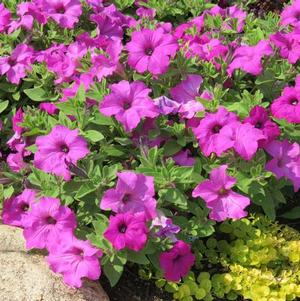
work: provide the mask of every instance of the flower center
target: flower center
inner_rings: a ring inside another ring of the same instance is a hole
[[[177,262],[180,260],[182,256],[179,254],[174,258],[174,260],[172,261]]]
[[[150,47],[148,47],[148,49],[147,47],[145,51],[146,55],[151,56],[153,52],[153,49]]]
[[[131,105],[127,100],[125,103],[124,101],[123,108],[125,110],[126,110],[130,108],[131,106]]]
[[[122,202],[125,204],[129,202],[131,197],[130,194],[125,194],[122,199]]]
[[[216,134],[219,133],[222,127],[221,125],[216,125],[212,128],[212,132]]]
[[[258,122],[255,124],[255,128],[259,128],[258,129],[262,128],[262,123],[260,122]]]
[[[23,203],[21,206],[21,210],[25,212],[27,212],[29,209],[29,205],[27,203]]]
[[[219,195],[222,196],[226,196],[228,194],[228,190],[224,188],[221,188],[219,191]]]
[[[118,229],[120,233],[125,233],[127,229],[127,226],[123,223],[120,225],[119,225]]]
[[[15,59],[11,58],[13,57],[9,57],[8,62],[8,63],[12,68],[16,63]]]
[[[47,224],[54,225],[58,222],[53,218],[54,217],[49,216],[46,218],[46,220]]]
[[[60,7],[59,5],[56,9],[56,13],[60,14],[64,14],[65,12],[65,8],[62,4]]]
[[[299,102],[298,99],[294,98],[290,100],[290,104],[295,106],[298,105]]]
[[[67,145],[63,144],[61,147],[61,151],[64,153],[68,153],[69,151],[69,149]]]

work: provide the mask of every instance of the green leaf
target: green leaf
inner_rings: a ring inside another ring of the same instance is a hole
[[[75,196],[75,199],[80,199],[90,193],[96,190],[97,189],[92,182],[89,182],[85,183],[80,187]]]
[[[0,113],[1,113],[8,107],[9,101],[7,100],[5,101],[1,101],[0,104]]]
[[[124,267],[123,265],[115,265],[108,261],[103,265],[103,269],[104,273],[108,279],[110,283],[111,287],[114,287],[118,282],[123,273]]]
[[[44,101],[48,99],[46,92],[43,88],[39,87],[34,87],[36,88],[29,89],[25,89],[24,92],[31,100],[36,101]]]
[[[164,155],[167,156],[171,156],[177,153],[181,150],[182,146],[177,143],[177,142],[173,140],[170,140],[166,142],[164,146]]]
[[[136,252],[129,250],[127,252],[127,260],[135,263],[142,264],[142,265],[149,264],[149,261],[146,256],[143,252]]]
[[[188,202],[186,197],[181,191],[176,188],[167,188],[169,189],[164,189],[160,191],[161,197],[164,200],[168,202],[173,204],[182,209],[187,209]]]
[[[102,133],[98,131],[94,130],[89,130],[85,132],[84,135],[87,139],[93,142],[98,142],[105,138],[104,137]]]
[[[295,207],[291,210],[287,212],[280,216],[288,219],[296,219],[300,218],[300,206],[296,206],[298,207]]]

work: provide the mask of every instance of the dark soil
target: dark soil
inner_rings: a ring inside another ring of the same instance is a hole
[[[167,294],[160,289],[156,287],[154,281],[146,281],[139,278],[137,269],[126,267],[124,272],[120,280],[116,286],[112,288],[111,287],[107,278],[103,275],[101,278],[101,284],[108,295],[111,301],[173,301],[171,294]]]

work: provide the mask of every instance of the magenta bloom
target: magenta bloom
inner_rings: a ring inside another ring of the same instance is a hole
[[[140,214],[144,215],[147,220],[152,219],[156,216],[156,201],[154,198],[155,193],[154,186],[154,181],[153,177],[147,176],[129,171],[125,171],[117,174],[118,180],[116,188],[110,189],[105,192],[100,203],[100,207],[102,210],[106,210],[110,209],[114,212],[119,213],[129,212],[135,214]]]
[[[195,135],[199,142],[200,147],[205,156],[209,156],[212,153],[220,153],[216,143],[219,138],[221,129],[226,125],[238,121],[238,117],[234,113],[228,112],[224,107],[220,107],[216,113],[206,113],[205,117],[201,120],[199,126],[193,129]]]
[[[7,158],[7,163],[10,169],[15,172],[19,172],[23,169],[27,167],[27,165],[24,161],[22,152],[17,152],[19,153],[10,153]]]
[[[111,243],[116,250],[121,250],[127,248],[135,251],[139,251],[144,248],[147,240],[147,236],[148,230],[145,223],[143,216],[135,215],[128,213],[120,213],[115,216],[111,215],[110,220],[109,226],[103,234],[106,239],[111,242]]]
[[[188,273],[193,265],[195,261],[195,257],[191,250],[191,246],[186,243],[182,241],[177,241],[171,250],[161,253],[159,257],[160,266],[164,272],[164,277],[169,281],[180,281],[181,277],[185,277]]]
[[[37,137],[36,141],[37,151],[34,157],[34,165],[45,172],[49,172],[62,177],[67,181],[71,179],[71,173],[68,166],[72,164],[76,165],[78,161],[86,156],[89,152],[87,143],[84,138],[80,137],[77,129],[71,130],[66,127],[61,125],[56,125],[48,135],[42,136]]]
[[[300,89],[297,87],[286,87],[279,98],[275,99],[271,105],[271,112],[273,116],[279,119],[284,119],[291,123],[300,123]]]
[[[114,116],[124,127],[126,131],[132,131],[138,125],[142,118],[146,117],[155,118],[158,114],[157,110],[154,103],[148,95],[152,91],[146,87],[144,83],[139,81],[135,81],[131,83],[124,80],[116,84],[111,84],[111,93],[105,97],[99,106],[101,113],[107,116]]]
[[[126,48],[129,53],[128,59],[128,63],[132,68],[141,73],[148,71],[154,75],[164,74],[167,70],[170,62],[170,58],[175,56],[178,46],[177,42],[171,34],[165,33],[161,27],[155,30],[145,29],[138,31],[133,32],[131,42],[127,43]]]
[[[24,232],[23,232],[26,242],[27,249],[37,248],[39,249],[50,248],[52,243],[53,244],[59,243],[62,235],[72,235],[73,230],[76,228],[76,215],[68,207],[60,205],[60,200],[55,198],[47,197],[43,197],[37,202],[32,204],[24,224]]]
[[[266,170],[270,171],[274,173],[277,179],[279,179],[283,177],[288,179],[293,182],[295,192],[299,190],[300,186],[300,146],[296,142],[292,144],[288,142],[288,140],[282,141],[273,141],[264,148],[273,158],[265,166]]]
[[[206,205],[211,211],[209,217],[214,220],[219,221],[223,221],[228,218],[239,219],[246,216],[247,212],[243,210],[250,204],[250,199],[231,190],[231,188],[236,184],[236,178],[226,175],[227,165],[223,165],[219,167],[212,170],[210,174],[210,179],[204,181],[197,186],[193,191],[192,195],[194,198],[201,197],[205,201]]]
[[[189,150],[182,150],[173,156],[173,160],[174,160],[176,164],[183,166],[192,166],[194,165],[196,161],[195,158],[194,158],[190,156],[191,154]]]
[[[286,6],[284,10],[282,11],[281,16],[281,25],[291,25],[296,27],[300,27],[300,17],[299,19],[300,13],[300,1],[298,0],[294,0],[292,4],[293,5]]]
[[[33,60],[33,56],[34,50],[29,46],[25,44],[19,44],[13,51],[10,57],[6,56],[7,57],[0,57],[0,75],[6,74],[8,81],[14,84],[19,84],[21,79],[26,76],[26,71],[31,71],[31,64]]]
[[[11,18],[11,14],[9,10],[5,8],[5,7],[1,2],[0,5],[0,33],[4,32],[6,29],[9,23]]]
[[[36,197],[36,192],[33,190],[29,189],[25,189],[21,194],[15,197],[13,197],[7,200],[5,200],[3,207],[2,216],[2,220],[4,224],[6,224],[19,227],[24,227],[26,219],[28,215],[28,212],[33,204],[34,204]]]
[[[82,278],[87,278],[92,280],[96,280],[100,277],[101,273],[101,269],[99,261],[99,257],[102,257],[102,252],[98,249],[92,246],[89,241],[78,240],[76,237],[72,236],[70,237],[66,237],[66,240],[62,240],[60,244],[59,243],[55,243],[51,246],[49,254],[47,257],[47,261],[50,266],[51,270],[55,272],[63,275],[64,282],[69,286],[78,288],[82,286]]]
[[[256,128],[251,124],[247,123],[233,122],[223,127],[220,131],[215,143],[216,149],[216,154],[219,155],[231,148],[233,148],[243,159],[247,160],[251,160],[257,151],[259,143],[262,139],[263,142],[266,138],[261,130]]]
[[[231,76],[234,70],[239,69],[243,70],[244,72],[249,73],[256,76],[262,73],[263,69],[262,63],[261,61],[264,56],[269,56],[273,54],[272,48],[268,41],[262,40],[255,46],[242,46],[236,49],[233,55],[233,59],[229,66],[228,65],[227,73]]]
[[[58,113],[59,110],[58,109],[53,103],[45,102],[44,102],[39,105],[39,109],[46,112],[50,115],[54,115]]]
[[[20,135],[21,135],[24,129],[18,124],[21,123],[22,123],[24,119],[24,115],[22,109],[23,108],[19,108],[15,114],[12,118],[12,125],[14,132]]]
[[[200,97],[201,93],[199,91],[201,86],[203,82],[203,78],[199,75],[193,74],[189,74],[185,80],[184,80],[176,86],[170,89],[170,93],[173,99],[180,103],[186,103],[193,100],[196,100],[196,97]]]
[[[277,124],[270,119],[268,115],[268,113],[266,109],[262,107],[257,105],[251,109],[249,116],[243,120],[244,123],[248,123],[252,124],[255,128],[262,130],[263,135],[266,137],[265,140],[260,140],[259,142],[259,146],[264,146],[266,145],[277,138],[280,134],[280,129]]]
[[[300,33],[299,31],[296,31],[285,34],[278,32],[270,36],[270,40],[275,46],[279,48],[279,53],[282,58],[287,59],[290,64],[295,64],[300,58]]]
[[[60,27],[65,28],[73,28],[75,24],[79,21],[79,17],[80,17],[82,13],[82,9],[81,5],[80,0],[38,0],[40,6],[43,11],[47,16],[47,17],[53,19],[57,23],[58,23]]]

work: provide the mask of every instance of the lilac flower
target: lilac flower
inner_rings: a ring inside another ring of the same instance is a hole
[[[139,251],[143,249],[147,241],[147,236],[148,230],[145,223],[143,216],[138,216],[127,212],[128,213],[120,213],[115,216],[111,215],[109,221],[109,225],[103,235],[113,246],[117,250],[121,250],[127,248],[135,251]]]
[[[173,156],[173,160],[174,160],[176,164],[183,166],[192,166],[194,165],[196,161],[195,158],[189,156],[191,155],[191,154],[189,150],[182,150]]]
[[[58,23],[60,27],[65,28],[73,28],[75,24],[79,21],[79,17],[80,17],[82,13],[82,9],[81,5],[80,0],[37,0],[41,9],[46,15],[49,18],[53,19],[57,23]]]
[[[300,13],[300,1],[298,0],[294,0],[292,4],[293,5],[286,6],[284,10],[282,12],[280,18],[281,16],[281,20],[280,24],[283,25],[291,25],[296,27],[300,27],[300,17],[299,19]]]
[[[111,84],[111,93],[105,97],[99,106],[101,113],[107,116],[114,116],[118,121],[122,123],[126,131],[132,131],[138,125],[142,118],[146,117],[155,118],[158,114],[157,110],[154,103],[148,95],[151,90],[147,88],[143,82],[137,81],[130,83],[124,80],[116,84]]]
[[[11,18],[11,14],[9,10],[5,8],[4,4],[0,3],[0,33],[3,33],[6,29],[9,23]]]
[[[291,123],[300,123],[300,89],[297,87],[286,87],[283,91],[280,97],[279,97],[272,102],[271,107],[271,112],[273,116],[279,119],[284,119]]]
[[[154,234],[157,234],[155,235],[164,239],[165,238],[166,238],[170,239],[172,242],[176,242],[177,240],[175,234],[179,233],[181,229],[180,228],[180,227],[174,224],[173,223],[171,218],[168,218],[161,213],[163,212],[159,212],[157,217],[154,219],[153,220],[151,224],[151,227],[154,228],[158,227],[160,229]]]
[[[237,121],[238,117],[234,113],[228,112],[224,107],[220,107],[216,113],[206,113],[205,117],[201,120],[199,126],[193,129],[194,134],[199,141],[200,147],[205,156],[209,156],[212,152],[219,153],[218,149],[216,144],[220,134],[221,129],[226,125]]]
[[[19,84],[21,79],[26,76],[26,71],[31,71],[31,64],[33,60],[33,56],[34,50],[29,46],[25,44],[19,44],[13,51],[10,57],[0,57],[0,75],[6,74],[8,81],[15,84]]]
[[[170,93],[173,99],[177,101],[179,103],[186,103],[193,100],[196,100],[196,97],[200,97],[200,88],[203,82],[203,78],[199,75],[193,74],[189,74],[185,80],[184,80],[176,86],[170,89]]]
[[[42,136],[37,137],[36,142],[37,150],[34,157],[34,166],[46,172],[52,173],[58,176],[61,176],[67,181],[71,179],[71,174],[68,165],[71,163],[76,165],[78,161],[86,156],[89,152],[86,141],[78,135],[78,129],[71,130],[66,127],[61,125],[56,125],[48,135]]]
[[[99,257],[102,257],[102,252],[98,249],[92,246],[89,241],[79,240],[73,236],[67,236],[60,243],[56,243],[52,244],[50,250],[49,254],[46,259],[52,271],[62,274],[64,282],[69,286],[78,288],[82,286],[82,278],[87,278],[92,280],[96,280],[100,277],[101,273],[101,269],[99,261]]]
[[[152,219],[156,216],[156,201],[154,198],[155,193],[154,186],[154,181],[153,177],[147,176],[129,171],[125,171],[117,174],[118,178],[116,188],[110,189],[105,192],[103,196],[100,204],[100,208],[104,210],[110,209],[114,212],[118,213],[127,212],[144,215],[147,220]]]
[[[180,105],[178,102],[171,99],[165,96],[161,96],[153,100],[160,114],[164,115],[175,114],[177,113],[180,106]]]
[[[266,109],[262,107],[257,105],[251,109],[249,116],[243,120],[244,123],[248,123],[252,124],[255,128],[262,130],[262,132],[265,137],[265,139],[259,141],[259,146],[262,147],[267,145],[272,141],[276,139],[280,134],[280,129],[276,123],[275,123],[269,118],[268,113]]]
[[[36,197],[36,192],[33,190],[29,189],[25,189],[20,195],[16,196],[4,201],[3,209],[2,214],[2,220],[4,224],[6,224],[23,228],[25,226],[25,222],[28,215],[28,212],[33,204],[34,204]]]
[[[76,216],[68,207],[60,205],[60,200],[55,198],[47,197],[43,197],[37,202],[32,204],[24,224],[24,232],[23,232],[26,242],[27,249],[37,248],[39,249],[50,248],[52,243],[59,243],[63,234],[66,235],[72,235],[73,230],[76,228]]]
[[[167,70],[170,62],[170,58],[174,57],[176,53],[178,46],[176,41],[171,34],[165,34],[162,28],[155,29],[157,30],[144,29],[137,31],[133,32],[131,42],[127,43],[126,48],[129,53],[128,59],[128,63],[132,68],[141,73],[148,71],[154,75],[164,74]]]
[[[164,273],[164,277],[169,281],[180,281],[181,277],[185,277],[188,273],[193,265],[195,261],[195,257],[191,251],[191,246],[186,243],[182,241],[177,241],[171,250],[164,252],[160,254],[159,259],[160,265]]]
[[[192,195],[194,198],[201,197],[205,202],[207,207],[211,209],[209,217],[214,220],[219,221],[223,221],[228,218],[239,219],[246,216],[247,212],[243,210],[250,204],[250,199],[231,190],[231,188],[236,184],[236,178],[226,175],[227,165],[223,165],[219,167],[212,170],[210,174],[210,179],[204,181],[197,186],[193,191]]]
[[[216,154],[219,155],[231,148],[233,148],[243,159],[247,160],[251,160],[257,151],[260,140],[265,140],[266,138],[262,131],[259,129],[255,128],[252,124],[246,123],[243,124],[239,122],[232,122],[221,129],[215,143],[216,150]]]
[[[275,46],[279,48],[279,53],[282,58],[287,59],[290,64],[296,64],[297,62],[300,58],[300,44],[299,40],[300,38],[300,34],[299,30],[297,31],[296,31],[285,34],[278,32],[270,36],[270,40]]]
[[[234,52],[232,61],[228,67],[227,72],[232,77],[233,70],[240,69],[244,71],[253,75],[259,75],[263,71],[263,67],[261,61],[264,56],[269,56],[273,54],[273,50],[268,41],[262,40],[255,46],[242,46],[236,49]]]
[[[299,191],[300,185],[300,147],[298,143],[289,143],[287,139],[283,141],[273,141],[264,148],[273,158],[265,166],[266,170],[270,171],[275,174],[276,178],[279,179],[283,177],[288,179],[293,182],[295,192]]]

